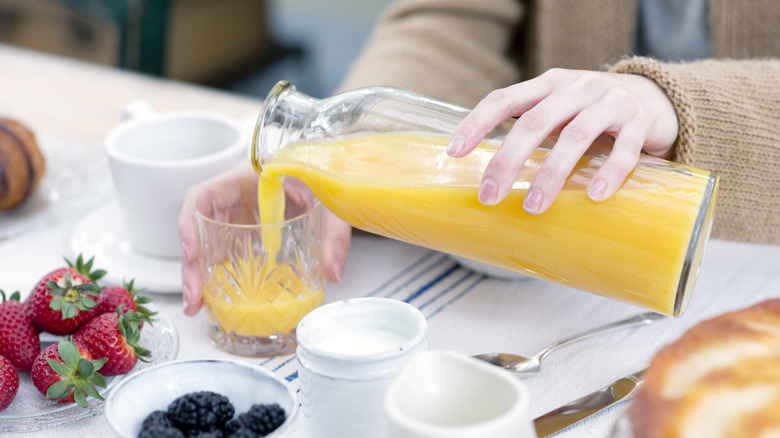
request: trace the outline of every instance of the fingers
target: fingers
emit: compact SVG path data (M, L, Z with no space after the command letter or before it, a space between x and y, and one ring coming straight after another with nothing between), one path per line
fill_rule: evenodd
M458 125L447 148L447 153L454 157L462 157L477 147L484 137L500 124L509 118L522 114L537 104L550 93L550 85L544 76L540 77L502 89L496 90L487 95Z
M181 254L182 293L184 313L191 316L197 314L203 303L203 292L198 262L198 253L199 243L195 207L196 198L206 189L223 181L235 181L255 175L250 163L246 161L232 169L217 175L188 189L185 193L179 215L178 226L178 233L180 242ZM213 202L203 202L200 208L203 214L210 214L209 209L214 207ZM230 187L232 184L222 184L221 186Z
M479 201L486 205L495 205L507 196L521 168L533 152L553 130L565 124L583 112L593 101L601 96L601 90L586 88L579 90L582 86L576 83L552 93L532 108L525 112L514 125L485 169L479 192ZM564 131L556 144L556 148L560 145L564 150L555 157L548 157L547 167L541 168L537 178L543 178L527 192L525 202L527 211L534 212L552 201L547 195L557 193L577 160L593 141L601 132L577 123L568 134ZM577 154L572 160L567 158L572 154ZM550 158L558 158L559 162L555 165L555 161Z
M346 261L351 245L351 226L337 217L329 210L325 208L323 219L323 260L326 276L329 281L336 283L340 282L343 277Z
M613 148L606 161L596 173L586 189L589 199L595 202L602 202L609 198L616 192L639 161L639 158L645 138L640 127L635 124L623 127L617 137Z
M550 207L578 162L595 140L605 132L623 132L626 117L632 117L632 111L623 104L602 99L597 102L582 109L562 130L554 146L546 158L528 189L523 204L524 210L531 214L540 214ZM591 182L591 189L596 199L603 200L612 195L636 163L642 144L641 139L636 149L636 142L630 143L625 139L631 138L640 139L638 135L632 132L622 136L625 144L621 143L615 150L630 146L633 150L616 152L619 159L610 160L610 167L599 175L599 179Z
M197 226L194 211L195 198L205 184L199 184L192 187L186 192L179 215L178 230L181 252L182 293L184 313L190 316L197 314L202 302L202 291L201 282L197 259L199 241L198 243Z
M184 281L182 286L183 302L183 312L189 316L193 316L197 314L202 306L203 302L203 292L199 267L196 258L194 261L182 262L182 277Z
M540 214L549 208L580 159L595 141L606 134L615 140L602 169L596 172L587 189L589 198L599 203L615 193L637 163L641 151L668 159L677 135L678 126L675 110L665 92L652 80L636 75L554 69L535 79L493 92L475 107L456 129L446 153L458 158L473 150L490 131L509 117L519 116L485 169L479 191L479 201L486 205L496 205L508 195L521 169L533 152L553 131L561 129L560 135L529 186L522 207L530 214Z

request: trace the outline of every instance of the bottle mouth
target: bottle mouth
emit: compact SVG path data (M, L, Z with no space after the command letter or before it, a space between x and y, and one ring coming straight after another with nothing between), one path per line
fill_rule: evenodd
M268 127L273 123L274 115L280 99L283 94L289 91L295 91L295 86L287 80L281 80L275 84L269 92L264 101L258 116L253 134L251 152L251 163L256 172L260 173L263 162L263 157L269 153L274 154L278 148L280 143L279 141L271 142L268 136Z

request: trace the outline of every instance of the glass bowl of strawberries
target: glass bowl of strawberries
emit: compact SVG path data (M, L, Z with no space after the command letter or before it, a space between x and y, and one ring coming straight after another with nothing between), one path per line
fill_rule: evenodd
M148 367L172 360L177 356L179 345L178 333L171 320L156 308L149 298L138 293L131 282L122 286L106 286L98 283L105 271L92 268L94 259L84 260L80 255L76 261L50 271L38 280L24 300L19 292L7 294L0 290L0 357L7 359L0 362L0 372L4 378L12 373L12 389L0 378L0 433L38 431L103 413L105 395L125 377Z

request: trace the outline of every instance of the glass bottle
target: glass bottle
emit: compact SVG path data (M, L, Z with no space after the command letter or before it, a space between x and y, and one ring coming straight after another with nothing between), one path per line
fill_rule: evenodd
M618 192L605 202L590 202L584 189L606 159L610 145L596 142L571 173L557 199L545 213L530 216L522 209L522 198L556 138L549 137L526 162L506 199L495 206L483 206L476 197L484 168L512 124L509 120L493 130L478 148L463 158L448 157L445 150L452 132L469 110L405 90L388 87L366 87L319 100L298 92L292 84L281 81L272 89L261 108L252 144L252 161L262 180L288 175L301 179L338 216L356 228L611 298L669 315L681 316L691 295L713 219L718 189L718 177L714 173L644 155Z

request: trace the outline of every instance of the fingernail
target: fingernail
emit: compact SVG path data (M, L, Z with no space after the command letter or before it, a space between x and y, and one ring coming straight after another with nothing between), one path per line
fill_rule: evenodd
M602 179L594 179L590 185L588 192L588 197L592 200L597 202L603 200L603 196L606 190L606 182Z
M183 284L182 289L183 307L185 311L189 308L190 293L191 293L189 286L187 284Z
M536 188L532 188L527 192L523 202L523 206L526 211L530 213L534 213L538 211L542 203L543 197L542 192Z
M447 154L451 156L455 156L459 155L461 151L464 147L465 141L464 137L460 136L453 136L447 148Z
M189 262L190 260L189 247L186 242L182 241L180 242L180 246L181 256L182 262Z
M338 283L342 280L344 267L339 263L334 262L334 272L335 282Z
M492 205L495 203L498 193L498 188L496 184L492 179L487 178L483 180L483 181L479 189L478 198L481 203L485 205Z

